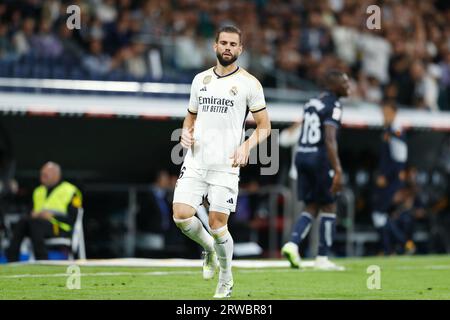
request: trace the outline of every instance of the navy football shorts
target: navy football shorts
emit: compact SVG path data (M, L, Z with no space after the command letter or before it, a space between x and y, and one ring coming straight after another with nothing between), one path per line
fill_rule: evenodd
M323 205L335 202L335 197L330 190L332 185L333 171L326 156L320 153L305 153L297 152L295 159L295 163L298 174L297 184L298 200L302 201L306 204L311 204L311 203Z

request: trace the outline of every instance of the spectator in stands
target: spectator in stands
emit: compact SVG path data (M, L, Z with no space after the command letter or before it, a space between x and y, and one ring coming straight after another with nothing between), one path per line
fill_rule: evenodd
M66 8L60 1L56 0L44 0L42 4L42 9L41 18L43 21L47 21L52 25L57 22L63 12L65 13L66 9Z
M60 166L53 162L47 162L42 168L40 174L41 185L36 188L33 193L33 208L30 215L24 216L15 226L7 255L9 262L20 260L20 249L22 241L26 236L30 236L36 260L45 260L48 258L45 243L45 238L57 236L69 236L76 218L77 211L82 205L82 197L80 192L77 187L70 183L62 180L62 175Z
M89 39L95 39L104 41L103 40L108 36L112 35L112 32L108 32L104 30L104 26L98 18L93 18L90 22L87 29L88 30L86 34L84 35ZM106 39L106 44L110 44L112 45L116 43L109 41L111 39ZM116 51L112 52L111 53L111 54L115 52Z
M389 64L389 58L391 54L391 44L384 38L380 32L376 32L363 28L363 31L358 40L358 48L361 52L362 56L361 65L362 71L368 76L374 77L380 84L386 84L389 80L388 68Z
M282 71L289 73L294 74L298 73L301 66L303 62L303 58L298 49L298 44L291 40L279 45L278 49L277 64L277 68Z
M14 47L12 43L8 37L8 28L7 24L3 23L0 22L0 60L3 61L14 61L18 58L14 50Z
M333 40L335 47L335 51L338 57L347 63L348 65L353 66L357 63L357 41L359 36L359 32L356 28L355 22L353 16L352 18L351 12L344 11L339 14L339 23L331 29Z
M40 45L38 50L48 56L57 56L59 51L57 41L63 42L65 53L71 37L81 47L85 48L86 68L105 75L122 65L125 73L142 78L144 72L137 67L124 66L123 62L130 52L130 44L136 35L145 36L148 45L161 51L163 65L157 73L159 79L163 70L175 71L178 80L214 62L216 57L209 55L212 33L218 26L230 21L242 25L246 47L241 63L251 72L260 74L264 86L274 86L300 88L314 88L323 69L348 69L355 80L359 78L360 97L377 103L387 84L395 84L396 90L389 91L390 97L395 93L398 104L431 110L450 108L450 90L448 84L448 52L450 48L450 28L446 23L450 10L435 2L401 0L380 2L382 9L382 30L369 30L366 26L367 16L366 9L370 1L265 1L228 0L217 2L191 1L143 1L81 0L77 2L81 9L81 29L68 33L59 30L60 36L56 40L51 32L64 20L64 2L60 0L23 2L18 8L13 0L0 5L0 20L7 25L7 38L13 45L13 52L3 49L0 59L14 64L14 58L36 51L31 49L34 37ZM91 51L91 39L101 40L103 46L101 59ZM0 46L8 47L8 41L0 41ZM34 29L37 22L40 27L40 32ZM116 66L111 68L109 61L113 61ZM147 68L146 75L154 72ZM430 62L439 67L429 67ZM77 73L70 70L67 75ZM63 67L75 68L69 64Z
M391 91L395 86L395 92L384 90L389 95L385 98L394 98L399 104L412 106L413 103L411 93L413 90L413 83L410 77L409 71L410 65L410 58L407 51L406 42L402 39L399 38L394 40L393 47L393 53L390 58L389 65L389 69L390 83L387 87L391 87Z
M86 70L92 74L97 75L105 75L115 69L119 63L120 60L118 55L116 58L112 58L108 55L103 52L103 47L101 41L97 39L93 39L90 43L89 55L83 59L83 65Z
M123 11L120 15L117 21L110 24L107 30L106 35L107 36L101 37L105 39L104 46L105 44L105 50L108 54L113 55L118 51L123 48L127 47L130 43L133 36L131 28L131 16L129 11ZM101 27L102 25L99 20L99 26Z
M58 57L62 54L63 50L61 43L60 38L54 35L51 29L50 22L44 20L40 22L39 30L38 34L34 36L31 42L32 46L32 49L38 56L43 57L54 58Z
M264 42L255 43L255 47L252 53L250 61L249 69L255 70L253 73L256 77L267 84L271 87L276 87L276 84L274 80L275 62L274 58L270 51L270 45Z
M441 72L440 85L442 91L441 92L443 95L442 103L443 103L442 109L450 110L450 45L449 48L442 51L442 55L443 59L442 60L439 64Z
M361 92L362 96L365 101L376 103L380 103L383 99L383 92L379 82L378 79L372 76L366 77L363 72L362 74L361 72L361 76L359 79L359 89Z
M62 50L63 50L62 57L67 61L80 61L84 53L80 45L75 39L73 35L73 30L67 28L66 23L61 23L59 26L59 37L61 42Z
M171 25L172 22L176 22L175 18L175 7L171 5L171 3L167 1L159 1L151 0L143 2L142 7L134 12L135 18L134 20L141 20L141 27L140 32L150 36L150 37L155 43L160 44L162 37L170 34L173 29Z
M175 46L175 63L178 68L186 70L198 70L204 65L204 61L206 52L202 51L199 51L200 44L194 27L189 25L182 33L182 34L176 37Z
M98 1L99 3L97 4L95 13L98 19L103 23L111 23L115 21L117 17L118 13L116 4L114 0L104 0L102 1Z
M138 39L134 39L130 45L125 49L123 59L125 66L125 71L129 74L137 78L141 79L149 73L149 67L148 60L146 56L147 48L145 44Z
M15 49L16 53L20 56L28 54L31 50L32 46L32 40L35 34L34 32L35 26L35 19L30 17L24 19L21 30L16 32L13 37L13 42Z
M398 96L398 86L396 85L397 84L392 82L385 86L383 96L384 94L384 100L386 100L395 101Z
M413 93L413 103L417 108L422 109L426 109L436 111L438 110L437 100L438 98L438 85L435 77L432 77L426 69L424 63L419 60L415 60L412 64L410 70L410 75L413 82L414 88Z
M320 11L311 11L308 17L308 24L306 28L302 31L300 39L300 49L302 53L306 54L311 56L314 60L319 61L323 55L332 51L333 49L333 42L329 31L324 25Z

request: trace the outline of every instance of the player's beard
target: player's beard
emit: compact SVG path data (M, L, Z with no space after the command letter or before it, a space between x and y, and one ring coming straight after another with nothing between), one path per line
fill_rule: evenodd
M236 61L237 59L237 55L232 55L232 56L229 60L225 60L223 57L223 55L218 52L216 54L218 60L221 65L225 67L230 65Z

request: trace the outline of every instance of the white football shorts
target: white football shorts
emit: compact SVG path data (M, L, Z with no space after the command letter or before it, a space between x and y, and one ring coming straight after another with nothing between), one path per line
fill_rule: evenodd
M239 176L233 173L209 170L198 169L191 167L187 167L183 166L176 184L173 203L183 203L192 206L196 211L203 202L205 196L210 205L209 211L213 211L228 214L235 211L237 202L239 183Z

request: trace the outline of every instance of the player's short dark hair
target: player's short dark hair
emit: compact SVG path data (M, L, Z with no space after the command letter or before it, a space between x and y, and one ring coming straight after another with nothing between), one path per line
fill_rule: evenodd
M395 113L396 112L398 108L395 100L391 99L386 99L381 102L381 107L383 108L387 107L392 109Z
M220 34L223 32L231 33L235 33L239 35L239 42L241 45L242 41L241 29L240 31L240 29L236 27L231 25L226 25L228 26L224 26L217 30L216 34L215 41L217 44Z
M345 74L345 72L335 69L330 69L332 70L327 71L324 76L322 80L324 87L329 88L335 85Z

